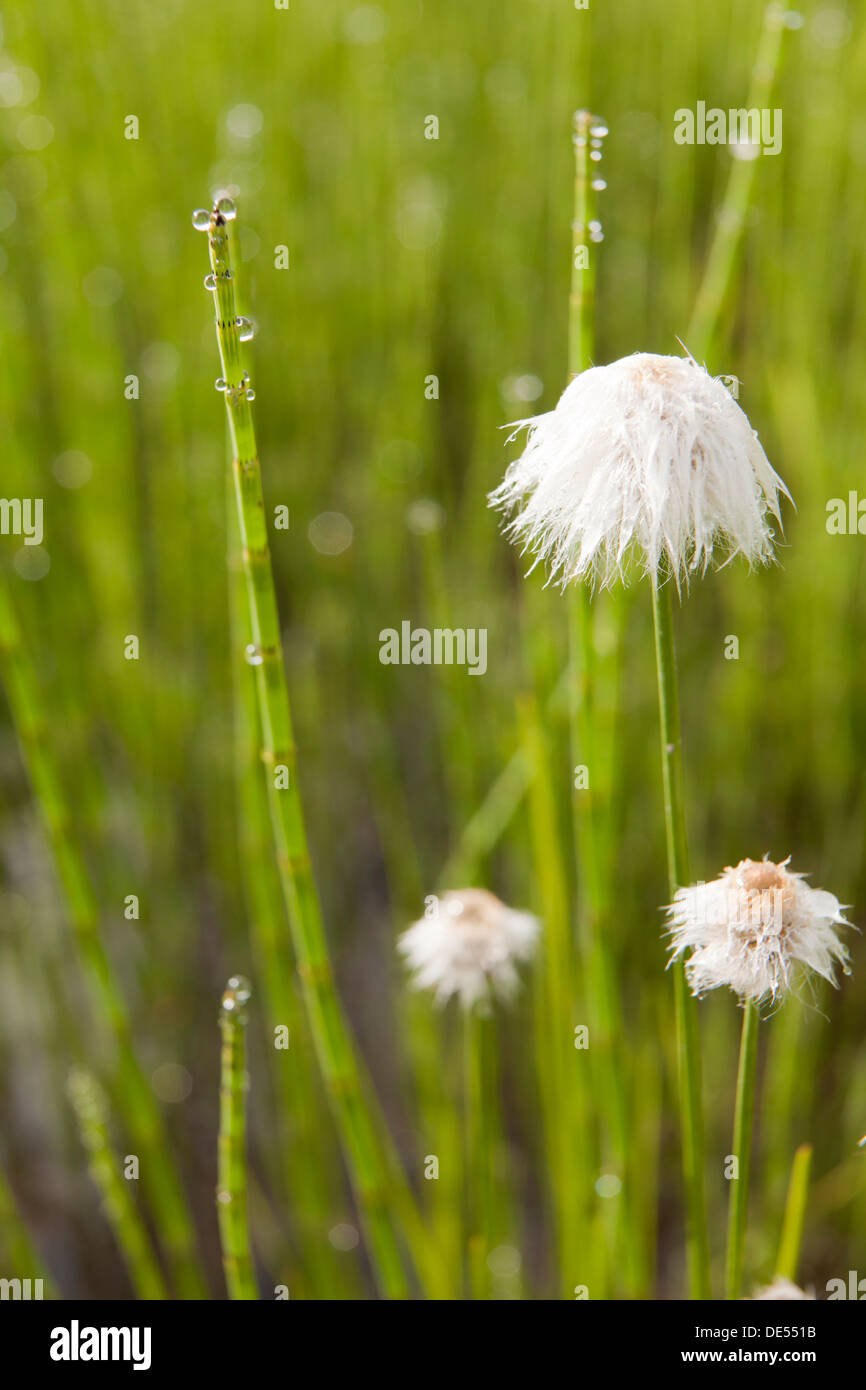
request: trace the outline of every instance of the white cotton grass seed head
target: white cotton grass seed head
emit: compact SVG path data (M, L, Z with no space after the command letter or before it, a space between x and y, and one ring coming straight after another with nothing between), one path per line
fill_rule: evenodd
M573 378L553 411L515 423L509 442L525 427L529 435L522 455L508 467L503 483L490 495L490 504L513 516L505 533L547 566L550 582L584 581L603 587L628 579L634 564L653 577L664 560L677 584L741 553L752 566L774 560L772 519L781 525L780 494L791 497L784 483L771 466L748 419L725 385L689 357L636 353L604 366L591 367Z
M784 1301L815 1300L815 1294L811 1291L804 1291L791 1281L783 1276L776 1276L769 1285L757 1288L752 1296L754 1301Z
M808 886L802 875L788 869L789 859L777 864L765 857L761 862L745 859L715 880L679 890L667 910L673 960L689 953L685 968L692 991L697 996L724 985L737 992L742 1003L780 1003L792 987L798 972L813 972L836 986L835 969L837 962L849 974L847 950L835 928L847 925L842 906L834 894Z
M443 1005L455 994L464 1008L470 1009L477 1004L487 1006L492 995L506 1001L512 997L519 983L517 964L530 959L534 953L540 929L539 921L529 913L511 909L486 889L471 888L446 893L429 901L426 915L407 929L399 939L398 947L413 975L412 984L416 989L433 989L437 1005Z

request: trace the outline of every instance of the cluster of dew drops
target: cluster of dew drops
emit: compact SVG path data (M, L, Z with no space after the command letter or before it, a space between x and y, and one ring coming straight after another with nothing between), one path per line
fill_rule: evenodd
M603 141L609 132L607 124L596 117L591 119L588 126L589 150L590 161L595 164L599 164L603 156ZM603 241L604 235L602 224L597 220L591 220L587 228L591 241L597 243ZM577 148L586 148L587 136L580 127L574 137L574 143ZM606 181L600 176L592 179L590 185L593 191L598 192L605 190L607 186Z
M241 975L234 975L228 981L221 1002L221 1007L224 1014L237 1016L239 1021L245 1022L244 1010L252 995L252 988L246 977Z
M213 215L219 214L226 223L236 218L237 213L234 201L230 196L222 195L217 198L212 212L205 208L195 209L191 218L194 229L204 232L209 231ZM252 340L255 334L255 326L249 318L239 315L236 319L236 326L240 341L245 342ZM250 383L249 373L244 372L239 390L248 402L255 399L255 392ZM204 277L204 288L215 294L217 287L217 276L212 272ZM220 376L215 382L215 389L224 395L233 388Z

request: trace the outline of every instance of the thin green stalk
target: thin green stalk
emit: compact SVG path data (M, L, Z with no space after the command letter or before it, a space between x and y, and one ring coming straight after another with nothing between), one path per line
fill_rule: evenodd
M572 765L585 764L589 770L589 787L572 787L572 808L580 906L580 933L588 999L596 1089L614 1159L624 1181L622 1201L614 1208L623 1239L626 1282L633 1296L641 1292L646 1276L640 1249L640 1229L632 1211L634 1194L629 1174L629 1109L625 1086L627 1070L624 1064L625 1030L618 1005L610 933L606 919L609 906L609 865L606 861L601 736L598 713L598 674L595 653L595 606L586 585L569 594L569 655L571 671L570 734ZM591 231L597 220L597 201L590 165L592 130L605 129L599 118L583 109L574 116L574 149L575 153L573 251L569 312L568 367L570 379L592 365L595 351L596 246Z
M317 1126L322 1117L322 1101L315 1089L316 1074L301 1022L301 1007L292 976L291 961L284 948L285 912L277 871L270 860L271 827L259 756L261 745L255 674L242 655L252 638L233 496L228 518L230 590L230 629L235 650L233 691L238 829L242 884L254 957L262 986L273 1077L281 1108L278 1150L283 1164L302 1256L297 1276L301 1296L334 1297L337 1289L356 1297L349 1264L336 1258L328 1242L322 1240L338 1185L329 1153L319 1147L317 1163L311 1164L302 1157L316 1146ZM289 1048L276 1048L274 1028L286 1028Z
M487 1260L491 1245L492 1229L493 1150L491 1126L491 1105L494 1098L489 1094L488 1077L493 1020L481 1017L474 1008L464 1014L464 1112L467 1230L467 1248L470 1296L474 1300L485 1300L489 1298L490 1283Z
M697 1010L687 983L682 963L673 963L683 1172L687 1212L687 1242L690 1290L694 1299L710 1298L710 1267L704 1182L704 1138L701 1105L701 1070ZM670 898L690 881L684 805L681 736L670 579L658 573L652 584L660 724L662 772Z
M804 1143L796 1150L792 1164L775 1272L780 1277L796 1282L801 1250L809 1188L812 1154L812 1146Z
M737 1081L732 1151L737 1163L736 1176L732 1178L729 1199L728 1239L726 1263L726 1295L729 1300L735 1300L740 1296L745 1236L746 1232L753 1124L759 1017L757 1006L748 1002L744 1007Z
M594 244L590 248L590 225L596 221L596 198L590 174L590 131L597 119L588 110L578 110L574 117L574 149L575 155L573 249L569 307L568 370L570 379L592 365L595 349L595 303L596 277Z
M723 202L717 218L713 237L688 332L687 347L699 360L710 352L722 305L731 282L737 253L745 226L757 166L762 161L755 159L733 159ZM746 106L752 111L769 107L778 69L784 25L783 6L772 2L765 8L763 25Z
M585 1218L590 1182L587 1154L590 1139L583 1112L583 1087L586 1079L580 1075L581 1053L574 1048L574 1026L584 1021L575 1016L572 981L574 968L567 878L562 852L556 806L543 733L534 699L525 699L520 706L524 743L531 770L528 804L533 866L543 927L541 959L535 973L535 1035L557 1243L558 1297L569 1297L575 1282L591 1284L593 1296L599 1296L597 1270L585 1277L587 1251Z
M232 976L223 994L220 1014L221 1056L218 1155L217 1211L224 1272L229 1298L233 1300L258 1300L258 1294L253 1269L249 1228L247 1186L246 1119L248 1080L246 1062L246 1008L251 992L249 984L243 976Z
M367 1236L371 1262L383 1293L401 1299L409 1293L398 1237L398 1206L412 1202L408 1192L391 1191L405 1181L388 1160L390 1140L380 1132L381 1117L373 1110L353 1042L334 985L318 895L312 873L296 768L296 755L261 480L251 409L251 388L243 366L234 287L229 219L215 206L208 225L208 245L213 276L217 338L222 368L226 409L234 457L232 464L253 638L247 657L256 669L265 772L278 867L311 1031ZM428 1253L419 1245L414 1227L406 1231L419 1272L429 1267Z
M100 911L84 861L71 833L75 818L57 772L49 747L37 681L23 642L5 580L0 577L0 663L15 726L35 798L47 830L81 965L99 1019L113 1036L117 1050L117 1069L111 1088L120 1115L141 1161L142 1182L165 1243L178 1293L184 1298L202 1298L205 1290L196 1259L194 1232L183 1190L170 1156L169 1142L158 1106L134 1052L127 1007L100 935Z
M137 1296L144 1300L166 1300L169 1295L162 1272L153 1252L149 1236L132 1196L127 1180L121 1174L121 1160L112 1147L109 1139L106 1098L95 1077L83 1068L75 1068L68 1077L67 1089L75 1111L82 1142L87 1152L90 1174L102 1198L103 1209L126 1265Z

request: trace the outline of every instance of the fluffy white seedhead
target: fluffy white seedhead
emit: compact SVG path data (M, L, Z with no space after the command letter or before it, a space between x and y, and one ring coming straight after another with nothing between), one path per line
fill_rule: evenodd
M665 558L677 584L710 565L742 553L751 565L774 560L772 518L780 524L780 493L791 496L770 464L748 419L724 384L690 358L637 353L607 365L590 368L573 379L552 412L516 423L511 439L525 426L529 431L523 455L511 464L501 485L490 496L490 504L514 515L506 533L548 565L550 578L564 585L581 579L607 587L617 578L626 581L633 561L654 576Z
M693 993L698 996L724 985L735 991L743 1002L781 1002L793 984L798 968L814 972L835 985L836 962L848 973L848 953L834 928L847 924L840 901L831 893L808 886L802 875L788 870L789 859L777 864L765 857L764 861L743 860L734 868L726 868L718 879L680 890L667 910L673 959L690 952L685 969Z
M414 988L434 990L437 1004L443 1004L454 994L467 1009L480 1002L487 1004L492 994L507 1000L518 986L517 963L532 958L540 929L539 921L530 914L510 909L490 892L474 888L449 892L430 902L430 914L412 925L399 939L398 947L412 972Z
M753 1301L783 1301L816 1300L813 1291L806 1292L789 1280L781 1276L776 1276L770 1285L756 1289L753 1295Z

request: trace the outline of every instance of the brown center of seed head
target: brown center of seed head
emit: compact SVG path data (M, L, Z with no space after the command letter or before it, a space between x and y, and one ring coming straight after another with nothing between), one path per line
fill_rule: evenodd
M502 905L495 895L484 889L473 888L447 894L446 910L455 925L492 926Z
M774 863L765 861L759 862L744 859L738 867L739 878L743 888L749 891L758 891L775 888L783 888L785 882L781 869Z

